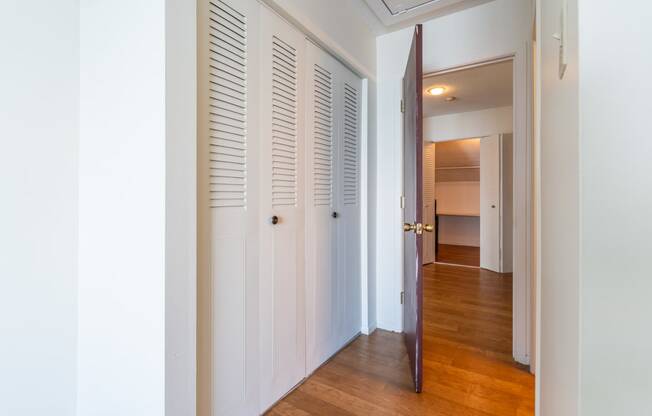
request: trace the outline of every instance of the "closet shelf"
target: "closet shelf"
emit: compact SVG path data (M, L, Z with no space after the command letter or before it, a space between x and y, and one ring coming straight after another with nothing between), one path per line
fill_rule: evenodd
M474 212L437 212L436 215L439 216L448 216L467 217L480 217L480 213Z
M448 170L467 169L478 169L481 167L479 166L461 166L459 167L438 167L434 169L437 170Z

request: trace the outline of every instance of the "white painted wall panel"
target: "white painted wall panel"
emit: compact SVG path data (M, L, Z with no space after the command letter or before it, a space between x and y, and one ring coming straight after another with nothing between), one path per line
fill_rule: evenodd
M570 62L568 82L579 75L579 174L581 190L579 195L580 229L580 300L580 404L582 416L604 416L618 414L643 415L652 414L652 356L652 334L650 330L652 279L650 269L650 247L652 199L652 177L650 167L652 152L649 123L650 107L650 74L652 70L652 54L650 50L652 4L637 1L628 8L618 3L601 0L577 2L578 33L572 32L573 42L578 41L579 63ZM603 88L613 84L616 88Z
M77 333L78 168L79 134L79 2L75 0L49 1L16 1L0 1L0 48L2 55L0 71L0 189L3 193L0 208L0 329L0 414L18 416L46 415L65 416L75 414Z
M567 49L569 64L564 80L558 79L558 63L559 43L551 37L559 28L562 0L544 0L540 8L541 24L540 42L541 50L541 235L541 300L540 365L537 376L540 395L540 411L542 416L569 416L579 414L579 312L580 287L579 276L580 236L579 119L578 47L577 32L577 0L569 0L569 28Z
M441 216L439 216L439 243L444 244L480 247L480 217Z
M165 411L165 337L166 139L165 2L137 1L124 2L106 1L81 2L80 85L79 244L79 299L78 414L83 415L163 415Z

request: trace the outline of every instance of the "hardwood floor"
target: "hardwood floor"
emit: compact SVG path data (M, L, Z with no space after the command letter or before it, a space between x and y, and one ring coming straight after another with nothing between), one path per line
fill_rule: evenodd
M436 261L440 263L480 267L480 248L478 247L439 244L439 249L436 256Z
M534 414L534 378L527 370L511 360L511 277L479 269L435 264L425 267L424 288L424 391L420 394L413 393L407 357L401 334L377 330L369 337L361 336L318 370L300 386L269 411L268 415L367 415L522 416Z

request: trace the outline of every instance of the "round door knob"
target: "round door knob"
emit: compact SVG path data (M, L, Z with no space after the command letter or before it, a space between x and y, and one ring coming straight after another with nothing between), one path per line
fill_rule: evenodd
M495 205L491 205L491 208L496 208L496 206Z
M332 218L338 218L339 214L337 212L333 212L332 214Z
M278 224L279 220L279 217L275 215L273 216L272 216L270 220L271 224L275 225Z

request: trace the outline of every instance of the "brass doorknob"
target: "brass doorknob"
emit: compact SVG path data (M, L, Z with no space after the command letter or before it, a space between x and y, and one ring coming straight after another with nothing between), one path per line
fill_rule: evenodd
M403 228L404 232L408 232L412 231L418 235L422 235L423 231L429 232L433 232L435 230L434 229L433 225L429 224L414 223L412 224L408 223L404 223Z

